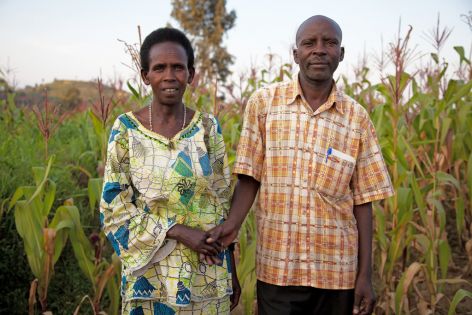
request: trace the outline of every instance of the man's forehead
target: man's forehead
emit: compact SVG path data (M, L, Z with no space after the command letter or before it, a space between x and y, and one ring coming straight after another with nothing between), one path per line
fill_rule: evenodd
M304 37L313 31L318 31L322 30L327 33L325 35L335 36L342 40L342 33L341 29L337 23L333 20L327 17L323 16L313 16L303 22L299 27L296 34L296 39L297 43L301 37Z

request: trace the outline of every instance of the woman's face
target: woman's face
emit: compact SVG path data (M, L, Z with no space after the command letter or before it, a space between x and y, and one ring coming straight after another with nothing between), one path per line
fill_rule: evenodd
M141 75L146 85L151 85L155 100L160 104L170 106L182 103L182 98L186 88L186 85L192 81L195 73L194 69L189 69L187 65L188 59L185 49L180 44L172 42L164 42L153 45L149 52L149 71L142 70Z

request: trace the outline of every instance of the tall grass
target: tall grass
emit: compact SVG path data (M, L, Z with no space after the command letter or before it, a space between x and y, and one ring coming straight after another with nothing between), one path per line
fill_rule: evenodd
M431 56L431 61L428 66L411 73L406 70L412 51L409 44L411 28L404 34L399 34L397 40L388 47L387 56L395 71L384 77L380 83L372 84L366 78L369 70L363 71L357 82L350 85L345 81L349 93L370 111L380 139L383 153L388 165L396 192L395 196L375 206L375 240L374 255L377 277L376 285L379 296L376 314L434 314L448 306L453 295L458 292L455 285L459 284L471 290L470 275L457 273L451 278L449 271L454 258L450 243L451 233L457 233L458 246L455 250L456 254L465 249L462 244L471 242L471 232L468 228L472 222L471 181L472 146L471 139L472 109L470 60L465 57L463 47L454 47L459 56L459 69L468 68L469 75L458 78L448 78L448 63L442 62L439 53L450 32L446 29L440 29L439 24L431 37L436 50ZM455 231L447 228L449 223L455 220ZM462 298L469 295L458 293Z

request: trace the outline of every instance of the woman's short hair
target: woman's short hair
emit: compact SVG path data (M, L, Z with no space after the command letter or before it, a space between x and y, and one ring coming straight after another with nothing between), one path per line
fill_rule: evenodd
M181 31L174 28L166 27L164 28L160 28L150 33L144 40L140 49L140 56L141 68L146 71L150 70L149 69L149 57L150 49L156 44L166 42L173 42L178 44L182 46L186 52L188 60L187 67L190 69L194 68L194 51L190 42L186 35Z

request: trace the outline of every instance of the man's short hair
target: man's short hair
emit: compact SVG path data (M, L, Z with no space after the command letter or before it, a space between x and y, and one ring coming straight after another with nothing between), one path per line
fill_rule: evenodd
M190 69L194 68L194 51L189 39L187 37L183 32L174 28L166 27L164 28L160 28L150 33L145 39L140 49L140 56L141 68L146 71L150 70L149 69L149 57L150 49L156 44L167 42L171 42L176 43L182 46L186 52L188 61L186 66Z

